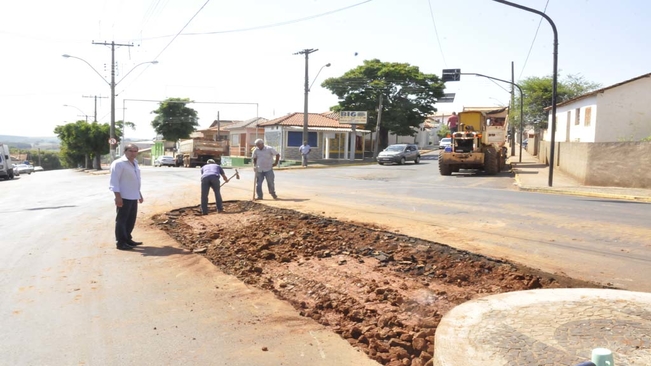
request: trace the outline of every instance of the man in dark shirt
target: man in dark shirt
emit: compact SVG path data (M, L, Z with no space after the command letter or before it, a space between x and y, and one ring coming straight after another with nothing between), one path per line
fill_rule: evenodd
M220 185L219 176L223 177L225 183L229 181L223 169L216 163L214 159L209 159L206 164L201 169L201 210L203 215L208 215L208 197L210 189L214 190L217 212L219 213L223 212L223 203L220 191Z

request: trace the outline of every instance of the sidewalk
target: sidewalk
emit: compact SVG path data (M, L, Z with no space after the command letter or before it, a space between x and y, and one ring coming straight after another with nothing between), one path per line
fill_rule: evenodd
M523 149L522 159L520 163L519 148L516 148L516 155L508 158L506 163L511 164L515 177L516 183L520 190L527 191L585 196L639 201L644 202L651 202L651 189L611 187L585 186L581 184L569 175L563 172L557 167L554 168L553 175L552 187L549 187L549 166L540 162L533 156Z

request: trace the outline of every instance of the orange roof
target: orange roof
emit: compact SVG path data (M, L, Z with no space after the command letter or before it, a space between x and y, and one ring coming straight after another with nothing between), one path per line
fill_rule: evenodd
M351 124L340 124L338 120L330 117L332 114L327 115L314 113L308 113L308 126L313 127L345 128L351 128ZM265 122L259 124L260 127L269 126L303 126L304 114L297 112Z

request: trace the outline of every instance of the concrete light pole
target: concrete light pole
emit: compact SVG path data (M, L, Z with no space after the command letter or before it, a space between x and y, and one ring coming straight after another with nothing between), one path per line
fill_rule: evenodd
M100 98L108 98L106 97L98 96L96 95L92 96L88 96L84 95L83 98L94 98L94 122L97 122L97 99Z
M295 56L301 54L305 55L305 69L304 92L304 105L303 128L303 132L302 137L303 141L308 141L308 104L309 82L308 69L309 71L309 54L316 52L319 49L304 49L304 50L294 53Z

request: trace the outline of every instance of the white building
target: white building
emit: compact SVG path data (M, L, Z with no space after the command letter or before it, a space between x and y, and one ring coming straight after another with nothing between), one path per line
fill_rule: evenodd
M639 141L651 135L651 72L620 83L588 93L573 99L557 104L555 141L560 142L610 142ZM549 115L549 128L545 131L543 140L551 141L551 109Z

